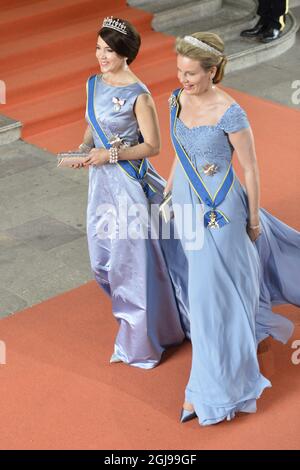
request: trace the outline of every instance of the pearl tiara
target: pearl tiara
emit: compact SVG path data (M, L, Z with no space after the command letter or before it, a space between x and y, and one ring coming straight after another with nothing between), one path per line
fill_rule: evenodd
M222 53L214 47L209 45L202 41L192 36L184 36L183 40L188 43L192 45L208 52L210 52L220 56L222 55Z
M121 21L118 19L113 19L112 15L111 17L108 17L104 18L102 26L108 28L113 29L123 34L127 35L126 27L125 23Z

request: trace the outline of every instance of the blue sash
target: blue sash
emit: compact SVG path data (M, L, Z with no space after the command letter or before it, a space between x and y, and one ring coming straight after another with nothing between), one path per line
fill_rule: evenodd
M155 194L155 189L148 183L144 179L147 173L148 169L148 163L147 159L142 159L137 169L130 160L121 160L117 162L119 166L127 175L127 176L140 182L145 193L148 198ZM87 85L87 115L90 123L96 133L99 137L103 145L108 150L111 146L106 135L105 134L96 118L94 107L94 97L97 79L97 75L92 75L94 76L89 77Z
M188 155L179 140L176 134L176 123L179 111L179 97L183 89L176 89L171 96L170 101L170 108L171 138L177 156L181 164L187 178L192 188L198 197L200 201L208 206L211 209L204 214L204 223L205 227L214 228L219 228L229 223L229 220L222 211L216 208L224 201L234 182L234 174L231 162L220 186L214 196L211 195L203 180L197 170L193 165Z

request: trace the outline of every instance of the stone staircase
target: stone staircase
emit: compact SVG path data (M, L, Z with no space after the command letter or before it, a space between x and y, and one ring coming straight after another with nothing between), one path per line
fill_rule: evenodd
M264 44L256 40L240 37L240 31L253 26L257 20L256 14L257 4L256 0L199 0L195 1L187 0L128 0L129 5L146 10L153 13L152 27L156 31L163 32L175 36L182 36L197 31L211 31L220 35L225 42L226 50L229 59L226 69L226 73L247 68L273 58L282 54L294 45L298 26L293 13L289 10L284 31L280 39L268 44ZM300 5L300 0L290 1L290 8Z
M125 0L63 0L45 0L37 2L32 0L15 0L13 4L7 0L3 0L1 4L0 31L0 78L5 82L7 89L7 103L1 106L1 113L23 123L23 138L29 142L55 152L78 144L84 129L85 87L86 78L99 70L94 57L95 32L99 29L99 19L110 14L126 18L135 24L142 36L142 47L137 61L133 63L133 71L146 83L157 100L164 99L164 94L177 85L174 49L174 35L187 33L198 30L212 30L220 34L226 41L226 50L230 59L226 69L226 73L262 62L284 52L293 45L297 28L293 15L289 14L286 28L282 38L267 45L251 40L240 38L239 34L242 29L255 23L256 2L252 0L128 0L128 5L139 8L127 7ZM153 28L164 33L153 34Z
M20 121L17 121L3 115L0 115L0 146L14 142L20 138L21 136L22 125Z

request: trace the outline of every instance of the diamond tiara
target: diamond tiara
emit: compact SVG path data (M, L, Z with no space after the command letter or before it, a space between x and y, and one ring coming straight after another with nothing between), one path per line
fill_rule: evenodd
M192 36L184 36L184 41L194 46L204 50L215 54L221 56L222 54L220 51L215 48L196 38Z
M112 15L111 17L108 17L104 18L102 26L108 28L113 29L123 34L127 35L126 27L125 23L121 21L118 19L113 19Z

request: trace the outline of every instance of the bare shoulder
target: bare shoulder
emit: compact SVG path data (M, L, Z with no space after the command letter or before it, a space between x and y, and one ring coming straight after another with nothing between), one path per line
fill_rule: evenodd
M187 98L184 92L185 91L181 92L178 96L178 99L180 104L183 105L187 102Z
M155 114L156 112L155 104L153 99L150 93L147 93L145 90L145 93L141 93L137 98L134 104L134 106L133 110L136 117L141 116L141 117L146 115L147 114L151 113L151 115Z
M136 106L140 106L138 107L145 106L154 106L154 102L152 97L150 93L148 93L145 91L146 92L142 93L137 97L136 102Z

